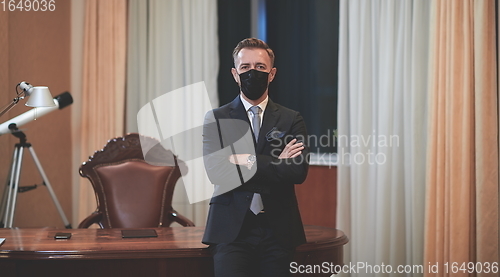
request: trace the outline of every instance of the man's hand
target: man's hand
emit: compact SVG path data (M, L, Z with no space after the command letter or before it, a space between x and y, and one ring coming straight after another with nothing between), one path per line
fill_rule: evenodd
M304 148L303 143L301 142L297 142L297 139L293 138L295 139L292 140L287 144L278 158L281 159L289 158L293 158L299 156Z
M278 158L281 159L289 158L293 158L298 156L302 154L302 150L304 149L303 143L301 142L297 142L297 139L293 139L287 144L283 150ZM229 161L234 164L241 165L247 165L249 154L235 154L229 156Z
M234 164L241 165L247 165L248 157L251 155L249 154L234 154L229 156L229 161Z

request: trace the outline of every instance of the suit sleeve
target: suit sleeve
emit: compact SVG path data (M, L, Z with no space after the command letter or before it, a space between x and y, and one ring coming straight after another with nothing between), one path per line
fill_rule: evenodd
M302 116L297 111L289 132L289 139L285 142L289 142L293 137L303 141L305 147L301 155L294 158L280 159L278 158L285 145L283 145L279 148L274 148L272 155L257 155L257 174L249 181L251 182L255 180L256 183L263 183L266 185L271 186L279 184L301 184L306 179L309 165L309 149L307 143L307 132L305 123Z
M223 191L227 191L240 186L254 176L257 170L256 168L249 170L244 166L241 167L229 162L229 156L238 153L249 153L254 154L253 139L247 122L235 119L217 119L213 110L205 116L203 131L203 155L206 172L211 182L219 187L223 187Z

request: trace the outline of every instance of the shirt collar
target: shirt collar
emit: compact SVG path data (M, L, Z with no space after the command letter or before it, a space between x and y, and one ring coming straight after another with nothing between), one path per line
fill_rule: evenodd
M249 112L248 111L253 105L243 98L240 93L240 98L244 106L245 110L245 111ZM266 97L262 102L257 105L258 106L261 108L263 114L267 106L269 99L269 98L267 95Z

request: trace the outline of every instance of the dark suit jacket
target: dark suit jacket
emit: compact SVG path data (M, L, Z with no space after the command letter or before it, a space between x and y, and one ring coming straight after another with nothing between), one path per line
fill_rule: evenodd
M307 145L301 155L295 158L285 159L277 159L285 145L294 138L307 142L307 132L303 117L297 112L289 109L275 103L269 99L264 115L257 145L252 139L251 146L255 152L257 159L251 171L245 166L237 166L228 161L229 155L250 153L246 151L242 153L234 145L241 144L242 138L245 134L252 134L247 114L238 95L232 102L210 112L206 115L203 136L205 166L209 177L216 189L211 201L203 243L208 244L227 243L235 240L240 230L249 207L254 191L261 194L266 214L275 235L281 245L292 247L305 243L305 236L296 198L294 186L303 182L307 176L309 155ZM234 175L240 176L235 180Z

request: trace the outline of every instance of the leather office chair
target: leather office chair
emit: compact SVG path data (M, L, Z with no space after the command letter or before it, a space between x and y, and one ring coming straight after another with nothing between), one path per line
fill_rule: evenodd
M96 195L97 203L97 210L81 222L77 228L87 228L93 224L97 224L102 228L143 228L168 227L174 221L184 226L194 226L193 222L175 211L171 206L174 189L176 182L181 175L180 167L185 167L184 163L175 156L171 151L164 149L158 141L152 138L140 136L136 132L125 136L116 138L109 141L102 150L96 152L88 161L83 163L80 168L80 175L90 180ZM148 163L144 160L141 145L152 149L146 153Z

